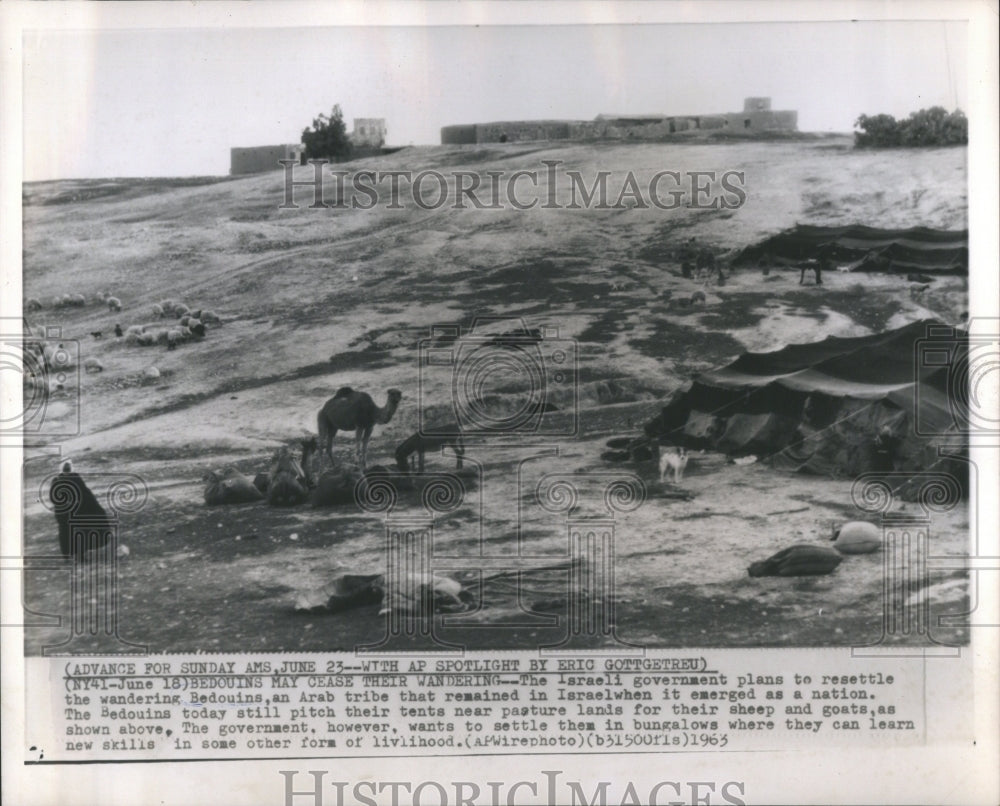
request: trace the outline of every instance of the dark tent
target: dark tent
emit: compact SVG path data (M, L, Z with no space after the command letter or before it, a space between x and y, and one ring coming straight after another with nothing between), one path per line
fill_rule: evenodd
M738 266L753 265L763 260L773 265L798 265L825 256L853 270L961 274L968 274L968 230L955 231L937 230L924 227L896 230L881 229L860 225L833 227L799 225L792 229L778 234L742 250L733 262Z
M937 322L923 320L886 333L854 338L831 337L815 343L792 345L771 353L746 353L722 369L703 373L669 399L661 414L645 426L647 434L665 443L717 450L735 456L755 454L778 467L832 476L850 476L871 471L911 471L936 469L967 477L964 462L939 458L937 447L964 443L955 423L964 423L963 395L949 395L949 382L965 376L963 365L968 349L968 334Z

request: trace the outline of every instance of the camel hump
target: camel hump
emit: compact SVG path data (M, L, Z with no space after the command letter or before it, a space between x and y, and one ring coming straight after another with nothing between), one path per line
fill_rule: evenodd
M343 386L338 389L334 396L334 399L352 396L354 392L353 388L348 386Z

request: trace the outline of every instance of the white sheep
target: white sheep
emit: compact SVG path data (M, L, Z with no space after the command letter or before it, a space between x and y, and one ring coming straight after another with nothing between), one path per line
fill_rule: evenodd
M183 335L180 330L172 329L167 332L167 340L168 350L172 350L176 348L177 344L183 342Z
M154 304L152 307L152 315L158 318L162 318L164 315L164 310L161 304Z
M156 336L152 333L144 332L139 335L138 340L138 344L141 346L151 346L156 343Z
M88 373L104 371L104 367L101 361L95 357L90 357L85 360L84 365L85 371Z
M221 320L219 316L212 311L203 311L200 320L207 325L221 325Z
M156 340L157 344L167 344L169 340L169 331L165 329L160 329L156 334Z
M187 327L192 317L188 314L186 314L180 318L179 323L180 327Z
M168 299L163 301L159 304L165 315L172 315L174 312L174 308L176 304L173 300Z
M67 302L68 305L75 306L77 307L86 305L86 298L81 293L74 294L68 295L69 298Z
M173 314L179 318L185 314L189 313L190 308L189 310L188 306L182 303L177 303L173 309Z

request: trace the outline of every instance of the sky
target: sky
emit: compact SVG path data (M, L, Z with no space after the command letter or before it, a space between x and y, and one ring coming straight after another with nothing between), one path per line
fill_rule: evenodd
M352 117L385 117L389 145L438 144L442 125L533 118L590 119L601 113L699 114L740 111L745 96L771 96L773 109L796 109L802 131L850 131L858 114L890 113L898 117L931 105L968 110L967 23L937 21L835 22L528 26L361 27L57 31L33 30L23 33L24 179L228 174L230 147L297 142L314 117L340 104L350 130Z

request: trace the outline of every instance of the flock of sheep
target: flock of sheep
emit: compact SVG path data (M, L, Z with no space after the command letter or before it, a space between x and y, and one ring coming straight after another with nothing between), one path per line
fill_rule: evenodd
M166 327L158 327L156 323L132 325L123 331L120 324L114 325L114 334L130 346L165 345L169 351L186 341L199 340L206 336L208 326L218 326L222 324L220 317L211 310L191 309L186 304L167 299L152 306L151 314L158 319L175 318L177 322ZM72 369L66 362L64 344L45 343L47 327L32 327L25 325L25 346L44 368L55 368L59 361L53 362L56 354L63 357L63 363L57 367L61 370ZM50 308L85 307L88 303L87 297L79 293L64 293L53 298ZM102 291L93 298L93 304L106 305L110 313L120 313L124 309L121 299ZM104 364L95 356L89 356L83 362L83 369L89 374L104 371ZM24 312L34 314L47 308L38 298L27 298L24 302ZM90 335L96 340L103 339L103 331L92 331ZM49 388L50 393L59 391L62 385L54 381L57 388ZM154 368L147 368L147 377L150 369L155 370L155 378L160 375Z
M152 315L160 319L173 317L177 319L176 326L166 327L158 327L154 324L131 325L123 334L119 334L117 325L115 334L124 336L126 344L132 346L152 346L158 344L167 346L167 350L172 350L182 343L193 340L199 340L205 337L208 325L215 326L221 325L221 319L214 311L200 309L192 310L185 304L167 300L152 306Z

